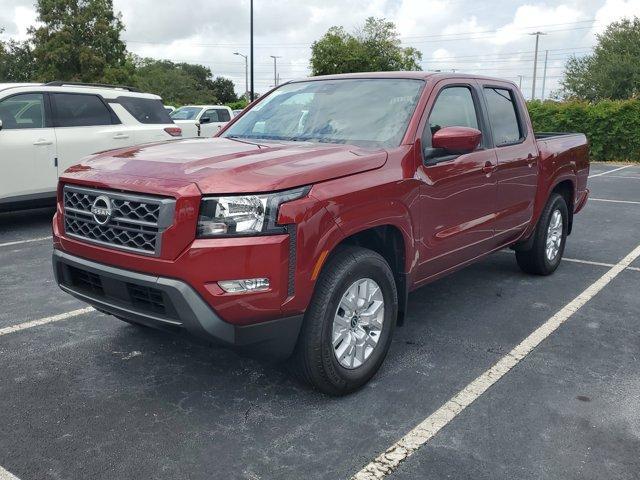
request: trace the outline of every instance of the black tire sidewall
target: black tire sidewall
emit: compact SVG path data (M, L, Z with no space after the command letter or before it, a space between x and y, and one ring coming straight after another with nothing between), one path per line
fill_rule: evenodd
M357 260L351 264L349 268L328 268L326 274L335 276L330 295L317 298L314 301L325 302L326 306L323 310L322 327L320 338L321 361L326 377L336 390L347 393L354 390L368 381L380 367L388 351L396 321L398 308L397 293L394 277L386 261L375 252L362 249L369 254L358 255ZM368 278L375 281L381 289L385 304L383 328L377 346L363 365L354 369L348 369L339 364L334 352L332 337L334 316L342 296L348 287L358 280Z
M542 256L542 261L547 271L552 273L558 267L562 259L566 243L568 228L568 209L565 201L563 197L559 195L555 195L546 211L545 219L539 240L540 242L540 253ZM558 253L553 261L549 261L546 254L546 245L548 228L554 213L556 210L560 211L562 218L562 233L561 244Z

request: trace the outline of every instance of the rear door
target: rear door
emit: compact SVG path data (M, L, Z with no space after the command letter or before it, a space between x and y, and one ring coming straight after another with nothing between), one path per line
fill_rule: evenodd
M51 126L46 93L20 93L0 100L0 118L2 122L0 133L0 201L9 201L31 200L56 194L57 172L55 156L56 147L54 130Z
M538 181L538 168L539 154L531 126L529 122L525 104L513 85L482 82L482 90L498 163L496 174L497 184L497 214L495 224L497 238L502 244L516 240L531 221Z
M486 120L482 113L481 94L474 80L459 81L455 80L446 80L437 85L432 96L437 96L430 111L421 139L422 147L431 147L431 137L438 129L449 126L459 126L479 129L483 134L482 143L476 151L454 157L448 156L425 163L422 158L416 174L422 183L420 190L420 217L421 259L418 271L422 281L475 258L491 250L494 245L494 219L496 204L496 178L492 171L496 163L496 158L487 134Z
M78 162L85 157L100 151L129 146L135 144L135 138L132 130L121 124L118 118L101 96L93 94L77 93L51 93L59 168L60 173Z

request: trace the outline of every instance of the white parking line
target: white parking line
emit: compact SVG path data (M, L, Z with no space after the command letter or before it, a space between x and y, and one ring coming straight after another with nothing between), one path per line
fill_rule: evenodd
M17 477L6 470L4 469L0 466L0 480L19 480L18 477Z
M0 330L0 336L6 335L34 327L44 325L46 324L64 320L94 311L94 308L90 307L76 310L60 314L53 316L26 322L20 324L2 328ZM1 476L0 480L2 480Z
M605 267L611 268L615 265L613 264L584 260L563 257L561 261L565 261L575 263L591 265Z
M404 461L434 436L521 361L536 347L557 329L640 256L640 245L609 270L520 343L488 370L474 380L397 442L352 477L353 480L365 480L382 479L391 473Z
M628 165L620 167L610 170L609 170L592 175L589 176L589 178L593 178L605 175L618 171L628 168L629 168L634 165Z
M617 200L595 198L589 198L589 201L593 201L606 202L613 203L632 204L640 204L640 201Z
M48 237L42 237L31 239L15 241L4 243L0 243L0 247L5 247L17 245L27 243L37 242L47 240L49 240L53 237L49 236L46 236ZM0 479L1 480L1 476Z

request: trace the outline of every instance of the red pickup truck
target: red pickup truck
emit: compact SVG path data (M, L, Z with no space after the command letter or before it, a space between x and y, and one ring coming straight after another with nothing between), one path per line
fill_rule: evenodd
M66 171L59 182L57 212L53 221L53 265L58 284L65 291L124 321L175 331L289 359L301 376L323 392L339 396L359 388L376 373L387 353L395 326L403 321L410 291L502 249L510 247L523 271L541 275L551 274L560 262L574 216L587 202L587 142L583 134L534 134L524 100L513 82L467 75L414 72L343 74L286 83L258 100L217 134L216 138L178 140L98 153Z

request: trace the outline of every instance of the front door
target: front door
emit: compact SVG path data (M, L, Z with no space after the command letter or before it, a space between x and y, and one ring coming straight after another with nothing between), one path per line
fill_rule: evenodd
M216 108L212 109L207 109L202 115L200 119L200 137L211 137L219 131L230 119L230 115L226 109L221 109Z
M444 81L436 86L437 96L429 115L421 138L423 147L430 148L432 134L441 128L449 126L469 127L480 130L483 135L481 144L476 151L454 157L449 156L427 162L421 161L416 174L422 183L420 189L420 221L421 257L419 263L419 281L423 281L475 258L492 249L494 236L494 220L496 208L496 180L493 170L497 164L495 152L486 133L486 122L481 114L480 93L475 82L463 83Z
M46 103L46 93L23 93L8 97L0 101L0 118L2 125L0 132L0 202L31 200L55 195L57 180L57 171L55 154L56 148L54 130L51 126Z

